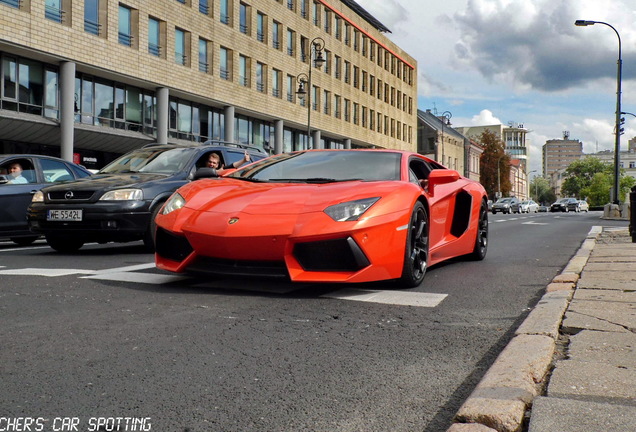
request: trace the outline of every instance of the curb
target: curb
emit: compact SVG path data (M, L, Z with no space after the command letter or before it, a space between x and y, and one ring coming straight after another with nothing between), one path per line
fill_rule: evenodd
M560 274L554 277L552 281L546 288L546 292L516 331L514 337L500 354L471 394L458 411L453 423L446 432L518 432L522 427L526 412L531 406L534 399L541 395L542 389L552 365L559 335L559 329L581 273L602 230L602 226L593 226L587 235L581 246Z

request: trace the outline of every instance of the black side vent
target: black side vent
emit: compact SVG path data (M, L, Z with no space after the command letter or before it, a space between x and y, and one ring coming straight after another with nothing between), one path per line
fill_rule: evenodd
M462 191L457 195L456 199L451 229L451 234L456 237L460 237L467 230L470 219L470 215L472 206L472 197L467 191Z

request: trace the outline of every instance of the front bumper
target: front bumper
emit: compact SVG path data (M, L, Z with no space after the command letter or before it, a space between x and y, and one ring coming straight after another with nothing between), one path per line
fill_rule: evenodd
M96 241L100 242L115 241L129 241L141 239L147 231L150 223L151 213L149 208L150 203L143 201L118 201L112 202L85 203L76 205L43 204L35 203L30 206L27 215L30 231L40 234L71 235L80 237L85 241ZM82 210L82 221L47 221L48 210L71 210Z

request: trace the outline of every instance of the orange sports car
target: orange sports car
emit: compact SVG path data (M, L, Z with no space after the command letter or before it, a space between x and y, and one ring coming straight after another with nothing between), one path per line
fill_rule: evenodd
M184 185L170 197L156 218L156 264L158 268L174 272L283 277L292 281L305 282L354 283L383 280L396 280L406 288L421 284L428 267L447 259L462 256L478 260L485 258L488 242L488 210L486 193L482 185L417 153L392 150L308 150L277 155L256 162L221 177L206 178ZM214 175L214 169L202 168L210 175Z

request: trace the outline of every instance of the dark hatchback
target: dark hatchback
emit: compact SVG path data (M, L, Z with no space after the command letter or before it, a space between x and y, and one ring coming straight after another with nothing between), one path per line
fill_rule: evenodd
M90 178L62 185L45 188L35 195L28 211L29 225L32 232L45 235L48 244L58 252L74 252L88 242L125 242L142 240L149 250L154 250L154 218L170 195L181 186L194 179L196 170L205 166L210 154L217 153L225 167L241 160L247 150L252 161L261 160L269 155L258 147L216 141L203 144L181 145L148 145L128 153L115 160Z
M83 167L56 157L30 154L5 154L0 156L0 237L9 239L19 245L29 245L40 236L30 231L27 219L27 210L35 193L46 186L71 181L90 176L91 172ZM13 178L9 173L10 167L17 163L22 169L22 175L24 183L12 183Z

